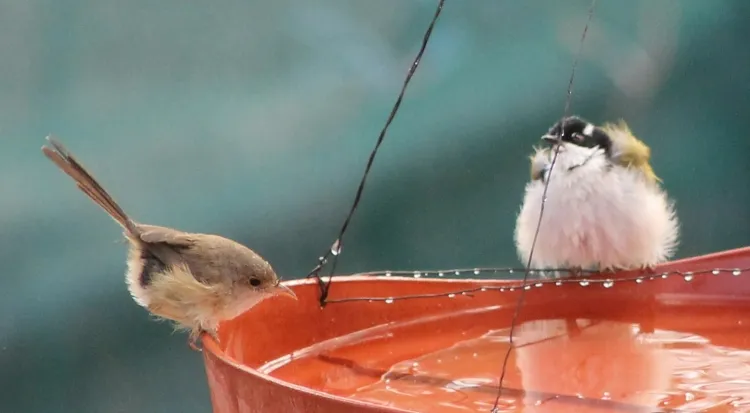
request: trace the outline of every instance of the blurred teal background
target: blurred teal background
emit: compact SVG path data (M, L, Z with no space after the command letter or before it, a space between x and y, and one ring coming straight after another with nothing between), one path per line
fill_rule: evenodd
M123 278L126 249L117 227L38 151L46 134L54 133L87 165L135 219L191 231L220 233L247 244L266 257L286 279L303 276L332 241L348 209L367 158L435 8L436 1L242 0L209 2L82 0L0 0L0 349L0 412L209 412L210 404L201 357L164 323L155 323L129 298ZM562 115L572 62L586 18L589 0L448 1L422 63L375 164L363 202L348 232L339 266L340 271L517 265L511 231L528 175L527 155L542 133ZM590 29L575 82L572 111L598 123L624 117L637 135L652 146L654 167L677 204L684 231L679 258L750 245L750 133L750 2L743 0L601 0Z

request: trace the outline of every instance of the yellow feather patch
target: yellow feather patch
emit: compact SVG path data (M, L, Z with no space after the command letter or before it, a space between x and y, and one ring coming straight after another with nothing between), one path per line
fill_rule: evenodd
M616 124L610 123L605 124L600 128L611 137L613 145L612 150L613 159L620 165L640 170L648 181L653 183L661 181L660 177L656 176L649 162L650 158L650 148L644 143L635 137L624 120L619 120Z

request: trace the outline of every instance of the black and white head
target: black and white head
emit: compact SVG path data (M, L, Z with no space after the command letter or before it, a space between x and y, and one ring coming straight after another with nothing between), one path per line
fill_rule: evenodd
M546 181L552 165L552 158L556 159L555 164L559 174L598 172L606 170L610 167L613 141L606 131L583 119L576 116L569 116L555 123L541 139L551 145L544 148L538 148L531 158L531 173L532 181Z
M599 147L609 154L612 146L612 141L609 135L600 128L589 122L576 116L570 116L555 123L542 138L545 141L554 144L560 142L568 143L586 148L592 148Z

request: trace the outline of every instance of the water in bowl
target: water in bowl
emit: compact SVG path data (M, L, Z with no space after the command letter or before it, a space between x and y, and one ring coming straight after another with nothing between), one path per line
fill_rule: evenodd
M548 309L520 322L513 333L515 348L508 361L497 412L603 412L607 411L640 412L674 411L707 412L750 412L750 311L713 304L709 306L694 304L688 305L669 305L638 319L625 317L601 319L570 316L563 318L541 317L537 315L554 312ZM281 379L328 393L370 403L419 412L491 412L494 404L503 360L509 345L509 328L512 309L505 307L486 307L457 313L436 315L405 322L382 325L316 344L266 364L260 370Z

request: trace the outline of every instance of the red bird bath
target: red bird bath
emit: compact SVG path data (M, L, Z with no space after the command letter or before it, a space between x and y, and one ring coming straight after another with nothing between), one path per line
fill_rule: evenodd
M518 281L425 279L361 276L337 277L331 287L331 299L355 297L396 297L405 295L439 293L484 286L489 289L471 294L419 299L334 303L320 309L317 284L310 280L290 282L300 301L273 298L220 327L220 343L204 336L204 356L214 412L223 413L492 412L503 361L509 342L509 329L519 295ZM513 333L515 348L509 359L496 412L652 412L663 411L750 412L750 247L668 263L655 269L654 274L624 273L586 277L590 281L530 283Z

